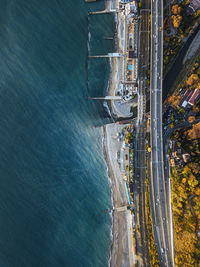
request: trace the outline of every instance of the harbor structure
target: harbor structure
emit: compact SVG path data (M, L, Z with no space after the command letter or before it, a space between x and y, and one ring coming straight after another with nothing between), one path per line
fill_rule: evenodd
M110 100L117 101L121 101L125 102L133 100L137 94L137 90L138 86L137 84L138 80L138 6L137 1L133 0L123 0L117 2L115 6L109 2L110 3L106 2L106 6L105 10L101 11L89 12L87 16L98 14L102 14L115 12L120 17L123 24L124 33L123 34L123 46L122 50L107 54L108 55L88 55L88 59L93 58L108 58L111 60L117 60L118 70L119 74L118 81L114 90L114 96L96 97L89 97L89 99ZM108 40L113 37L109 37Z

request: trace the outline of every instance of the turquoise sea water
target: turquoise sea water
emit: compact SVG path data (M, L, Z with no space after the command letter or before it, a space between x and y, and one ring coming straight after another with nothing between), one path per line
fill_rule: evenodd
M70 1L66 0L0 0L0 141L0 267L52 267L107 266L109 260L111 240L110 234L111 218L103 210L111 205L111 199L107 173L102 150L102 130L99 126L109 119L103 119L102 103L88 101L86 95L86 80L87 23L86 16L88 9L104 9L104 2L100 1L94 4L85 4L83 0ZM102 84L95 80L96 86L92 86L92 94L99 93L100 87L104 91L108 76L108 69L107 64L97 66ZM97 25L96 34L108 30L113 27L111 18L98 19L93 22L91 29ZM108 53L113 46L112 42L99 42L90 44L93 50L97 44L97 51ZM91 85L95 76L96 67L91 70Z

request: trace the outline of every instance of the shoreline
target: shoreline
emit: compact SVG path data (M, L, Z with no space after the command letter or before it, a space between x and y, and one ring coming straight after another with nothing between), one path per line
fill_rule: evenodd
M123 179L118 163L116 159L116 155L117 151L122 148L122 142L117 141L113 136L115 135L125 127L126 125L107 124L109 125L103 126L103 150L105 162L107 167L109 183L110 183L111 195L113 207L118 208L127 205L128 202ZM132 235L131 225L132 227L131 215L129 210L126 210L118 212L113 210L111 214L112 216L112 226L111 224L112 235L110 257L108 263L111 267L120 266L134 266L133 261L132 244L130 240L130 236Z
M116 137L117 133L122 131L122 130L126 125L113 124L103 125L103 135L102 142L104 158L107 168L107 173L109 181L111 193L112 208L116 208L124 206L128 204L128 200L125 188L125 185L121 171L116 157L117 153L122 151L123 142L121 141L119 142ZM110 257L107 264L111 267L123 266L124 267L134 267L133 251L132 228L132 216L129 210L119 211L112 211L111 214L111 234ZM120 80L122 79L120 69L121 64L118 58L111 58L110 61L110 76L107 89L108 94L113 96L115 91L118 86ZM122 52L121 36L120 29L121 18L119 18L118 14L115 14L115 49ZM111 115L114 120L120 115L115 109L114 101L111 101L109 104Z
M106 145L105 140L106 130L104 125L103 128L103 136L102 141L103 151L105 163L107 167L107 173L109 181L109 184L111 192L111 196L112 208L114 207L113 190L112 186L112 182L113 178L111 178L112 174L111 173L111 169L109 165L108 158L108 154L106 150ZM111 229L111 235L112 239L110 252L109 265L110 266L112 266L112 255L114 250L115 238L115 216L113 210L111 213L111 222L112 220Z

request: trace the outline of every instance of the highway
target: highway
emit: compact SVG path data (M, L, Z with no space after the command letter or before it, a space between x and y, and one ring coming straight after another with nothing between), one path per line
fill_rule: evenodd
M151 68L150 95L150 102L151 124L150 140L151 142L151 162L150 167L151 171L150 192L151 209L155 241L161 266L167 266L171 267L174 266L173 249L173 242L171 232L172 230L168 222L170 217L169 202L169 196L166 190L168 186L164 173L163 145L162 126L162 94L163 62L163 1L157 0L152 0L151 3Z

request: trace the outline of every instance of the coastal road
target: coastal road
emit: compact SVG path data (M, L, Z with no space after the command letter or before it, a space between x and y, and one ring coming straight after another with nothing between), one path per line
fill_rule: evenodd
M151 171L150 192L150 197L152 217L155 241L161 266L166 266L170 267L174 266L173 249L173 242L171 233L172 229L170 228L168 223L170 216L168 191L165 189L168 187L167 182L165 179L164 171L163 148L162 123L162 83L163 61L163 31L162 33L163 25L163 1L159 0L151 0L151 69L150 98L151 127L150 131L151 149L151 162L150 167Z
M134 201L135 205L135 218L137 227L136 234L136 244L138 259L138 266L150 266L149 252L148 247L148 234L146 222L146 201L145 197L146 187L146 147L145 143L146 137L146 123L145 119L146 109L146 73L149 67L149 24L150 2L149 0L142 0L142 8L144 8L140 11L139 32L139 59L138 57L139 62L138 73L139 77L138 90L138 114L136 135L135 144L135 177L134 181L135 185L135 197Z

